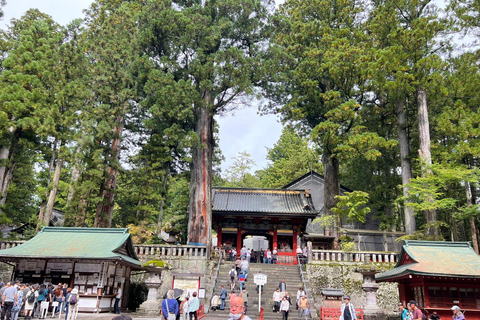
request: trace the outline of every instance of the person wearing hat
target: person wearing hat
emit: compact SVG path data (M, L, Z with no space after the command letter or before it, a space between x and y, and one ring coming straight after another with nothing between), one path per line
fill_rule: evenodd
M423 318L423 314L421 310L417 307L417 302L413 300L412 299L409 303L410 306L412 311L412 319L415 320L422 320Z
M465 318L462 312L461 312L459 307L455 305L451 309L453 312L453 317L451 317L455 320L465 320Z
M354 306L350 303L350 298L347 294L344 298L344 302L341 307L341 315L340 320L355 320L356 318L355 310Z

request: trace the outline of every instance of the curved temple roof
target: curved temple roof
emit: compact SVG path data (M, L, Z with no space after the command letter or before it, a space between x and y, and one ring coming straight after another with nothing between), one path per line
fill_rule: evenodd
M214 188L212 191L212 199L213 207L212 209L214 213L226 213L230 212L243 213L259 213L277 215L310 215L314 216L318 214L314 207L311 196L306 191L302 190L268 189L254 189L232 188Z
M396 279L410 275L453 277L460 278L480 278L480 256L476 254L469 242L451 242L406 240L402 248L396 267L386 272L379 274L375 277L377 281L394 281Z
M121 228L78 228L56 227L44 227L35 237L21 245L10 249L0 250L0 260L5 260L27 258L49 258L82 259L122 260L135 267L140 267L141 264L133 249L133 244L128 229Z

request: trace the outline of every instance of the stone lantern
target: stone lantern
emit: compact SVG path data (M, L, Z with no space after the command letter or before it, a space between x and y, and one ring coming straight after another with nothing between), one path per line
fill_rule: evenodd
M161 309L161 303L158 298L158 292L160 288L162 283L161 278L161 271L164 269L161 267L145 267L145 269L148 273L148 277L145 281L145 285L148 287L148 293L147 300L140 305L138 311L142 313L151 314L159 314Z
M370 256L371 255L367 254L364 265L356 268L355 272L363 274L363 281L362 288L366 295L366 303L363 308L364 312L364 317L366 320L383 318L384 314L379 307L377 303L376 293L379 288L379 284L376 283L375 278L375 274L379 273L379 272L374 265L370 263Z

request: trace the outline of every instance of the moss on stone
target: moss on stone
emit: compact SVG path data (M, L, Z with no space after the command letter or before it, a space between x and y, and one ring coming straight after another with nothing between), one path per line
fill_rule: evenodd
M168 263L165 262L161 260L151 260L147 262L142 266L147 267L156 267L161 268L168 267Z

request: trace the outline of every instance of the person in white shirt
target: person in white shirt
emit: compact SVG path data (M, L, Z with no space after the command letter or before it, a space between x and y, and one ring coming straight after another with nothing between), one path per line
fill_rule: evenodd
M297 290L296 301L296 308L298 311L298 305L300 300L305 293L303 289L303 288L300 287L298 291Z
M251 255L251 251L249 247L246 252L246 259L248 263L250 263Z
M242 270L245 276L245 280L247 281L249 265L249 262L246 260L242 258L243 260L241 262L240 267L241 265L241 270Z
M284 296L280 306L280 310L282 313L282 320L288 320L288 316L289 312L290 303L287 296Z
M282 296L279 288L277 288L275 292L273 294L274 307L273 310L275 312L279 312L280 308L280 304Z
M114 311L115 312L113 313L120 314L119 303L120 300L122 296L122 292L121 285L118 285L117 288L117 292L115 296Z

